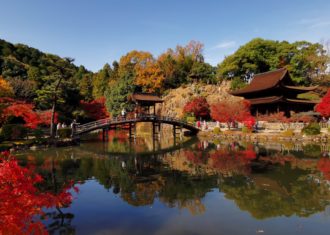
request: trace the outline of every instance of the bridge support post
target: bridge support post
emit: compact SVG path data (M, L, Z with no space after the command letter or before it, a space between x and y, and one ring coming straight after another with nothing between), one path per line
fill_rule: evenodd
M129 136L130 140L133 139L135 140L136 138L136 127L135 123L131 123L130 121L129 126Z
M103 142L108 141L109 137L108 139L108 133L109 129L108 128L104 128L103 130L102 128L102 140Z
M153 125L152 132L153 139L160 139L161 127L161 123L159 122L153 122L152 125Z

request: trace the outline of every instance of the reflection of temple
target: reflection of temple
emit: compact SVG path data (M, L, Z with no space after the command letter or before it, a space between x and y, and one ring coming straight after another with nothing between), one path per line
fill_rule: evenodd
M287 115L285 116L290 116L290 111L299 112L309 111L313 110L314 106L318 102L314 101L306 100L297 98L297 95L303 93L314 90L317 87L302 87L294 86L294 84L287 69L283 68L277 70L259 74L256 74L250 84L244 88L236 91L231 92L232 95L244 97L246 99L251 102L252 113L258 115L258 113L265 114L282 111Z

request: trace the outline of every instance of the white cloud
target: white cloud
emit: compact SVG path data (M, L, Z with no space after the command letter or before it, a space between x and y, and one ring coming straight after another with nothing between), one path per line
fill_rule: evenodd
M236 46L236 42L234 41L225 41L223 42L222 42L218 44L214 47L212 48L215 49L225 49L232 48Z
M305 19L301 19L294 24L303 25L309 28L319 28L326 27L330 26L330 21L329 19L313 18L303 18Z
M318 22L317 22L311 25L310 28L318 28L330 26L330 21L320 21Z

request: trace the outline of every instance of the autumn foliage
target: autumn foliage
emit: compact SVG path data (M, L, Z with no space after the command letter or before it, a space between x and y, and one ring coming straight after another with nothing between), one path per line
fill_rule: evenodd
M248 127L252 127L255 122L255 118L251 115L250 110L250 105L249 101L245 100L241 100L243 101L232 102L228 102L224 101L217 104L211 105L211 117L215 120L221 122L227 122L229 126L229 124L235 121L239 122L243 122Z
M330 180L330 159L326 158L321 158L318 162L317 166L319 170L323 173L324 177L326 180Z
M133 50L126 55L121 58L119 64L119 73L122 74L127 73L129 70L135 74L135 84L142 87L144 91L149 92L156 92L161 90L163 83L165 77L156 59L152 55L152 54L148 52L140 51Z
M105 106L105 97L101 97L99 98L94 100L90 102L80 101L81 108L85 111L87 117L91 119L96 120L103 119L109 117L109 114Z
M8 153L1 153L0 158L0 234L47 234L44 225L39 221L35 220L36 216L40 216L44 215L43 208L61 207L70 205L73 199L72 194L68 191L72 186L71 184L66 186L61 192L55 194L48 192L41 192L36 186L44 181L41 176L35 173L33 167L21 167L16 159ZM73 187L75 191L79 190L75 187Z
M46 124L44 125L49 125L50 123L51 111L49 110L40 112L36 112L34 109L34 105L21 101L16 100L9 98L2 98L1 100L0 98L0 103L2 104L0 112L1 117L0 118L2 123L6 121L7 118L11 116L16 117L20 117L24 120L25 124L26 127L34 129L35 128L39 125ZM55 116L55 121L57 118L57 113Z
M316 106L316 111L320 113L322 116L326 117L330 117L330 88L327 93L322 99L320 103Z
M210 114L210 107L207 101L204 97L197 97L186 103L186 105L184 107L183 112L187 114L189 113L193 113L196 118L202 118L204 119L209 118Z
M13 90L9 83L0 76L0 97L12 97L14 94Z

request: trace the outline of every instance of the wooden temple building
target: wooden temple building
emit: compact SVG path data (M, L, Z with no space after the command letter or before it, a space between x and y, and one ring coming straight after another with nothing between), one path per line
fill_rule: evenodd
M285 67L277 70L264 73L256 74L248 86L236 91L231 92L232 95L243 97L251 102L251 111L253 115L264 114L268 114L278 112L283 112L289 117L292 112L300 112L313 111L314 107L318 102L314 101L296 98L298 94L304 93L315 90L316 87L304 87L294 86L294 84L287 69Z

